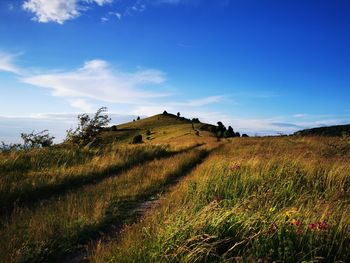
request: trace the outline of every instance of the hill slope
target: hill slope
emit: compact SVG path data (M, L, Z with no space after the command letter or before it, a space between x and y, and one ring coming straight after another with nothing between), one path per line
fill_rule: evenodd
M191 120L171 114L159 114L157 115L123 124L113 126L104 130L101 137L110 142L113 141L118 141L122 143L131 142L133 137L137 135L142 135L144 144L153 142L160 143L169 143L178 140L189 139L198 140L211 138L214 139L213 134L207 131L202 131L200 127L211 125L199 122L192 124Z
M293 134L295 135L308 136L343 136L350 135L350 124L346 125L340 125L323 127L307 129L299 131Z

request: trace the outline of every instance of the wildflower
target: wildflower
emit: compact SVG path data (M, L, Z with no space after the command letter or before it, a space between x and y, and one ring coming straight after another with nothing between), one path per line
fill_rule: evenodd
M309 229L313 231L315 231L317 227L317 224L313 223L310 223L308 226Z
M296 230L296 232L299 236L300 235L304 232L303 231L302 229L298 227Z
M273 208L272 206L269 210L269 212L274 212L276 209L275 205Z
M324 221L320 221L318 224L318 229L321 230L327 230L328 228L328 223L327 225L326 221L322 220Z
M231 166L230 169L232 171L238 170L242 167L238 164L235 164Z
M297 226L295 227L300 228L302 224L302 222L300 220L294 219L291 221L291 224Z

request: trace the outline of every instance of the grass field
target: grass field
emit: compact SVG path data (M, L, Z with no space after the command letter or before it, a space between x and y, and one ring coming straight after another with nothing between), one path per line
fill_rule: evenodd
M207 132L196 132L198 125L193 127L189 121L170 116L157 115L150 118L118 126L116 131L104 131L101 135L102 142L100 146L73 147L66 144L43 149L0 154L0 203L1 207L0 230L0 262L256 262L350 262L350 138L298 137L233 138L219 141ZM142 133L144 143L137 145L129 144L133 136Z

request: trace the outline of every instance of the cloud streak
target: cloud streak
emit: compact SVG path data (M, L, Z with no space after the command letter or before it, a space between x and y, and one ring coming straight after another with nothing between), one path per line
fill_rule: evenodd
M14 61L16 56L17 55L7 54L9 53L0 52L0 71L12 73L16 74L20 74L21 70L16 66Z

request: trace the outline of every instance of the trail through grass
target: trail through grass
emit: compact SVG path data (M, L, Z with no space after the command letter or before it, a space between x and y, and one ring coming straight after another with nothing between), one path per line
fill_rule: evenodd
M23 208L16 210L0 230L0 247L2 262L43 262L59 260L62 256L75 251L88 241L97 237L104 231L108 230L112 224L117 225L131 219L132 215L128 211L136 204L164 191L176 178L184 174L202 160L207 154L207 150L191 149L171 156L138 165L129 170L122 173L117 177L110 177L98 183L81 188L60 197L41 202L39 206L34 210Z

